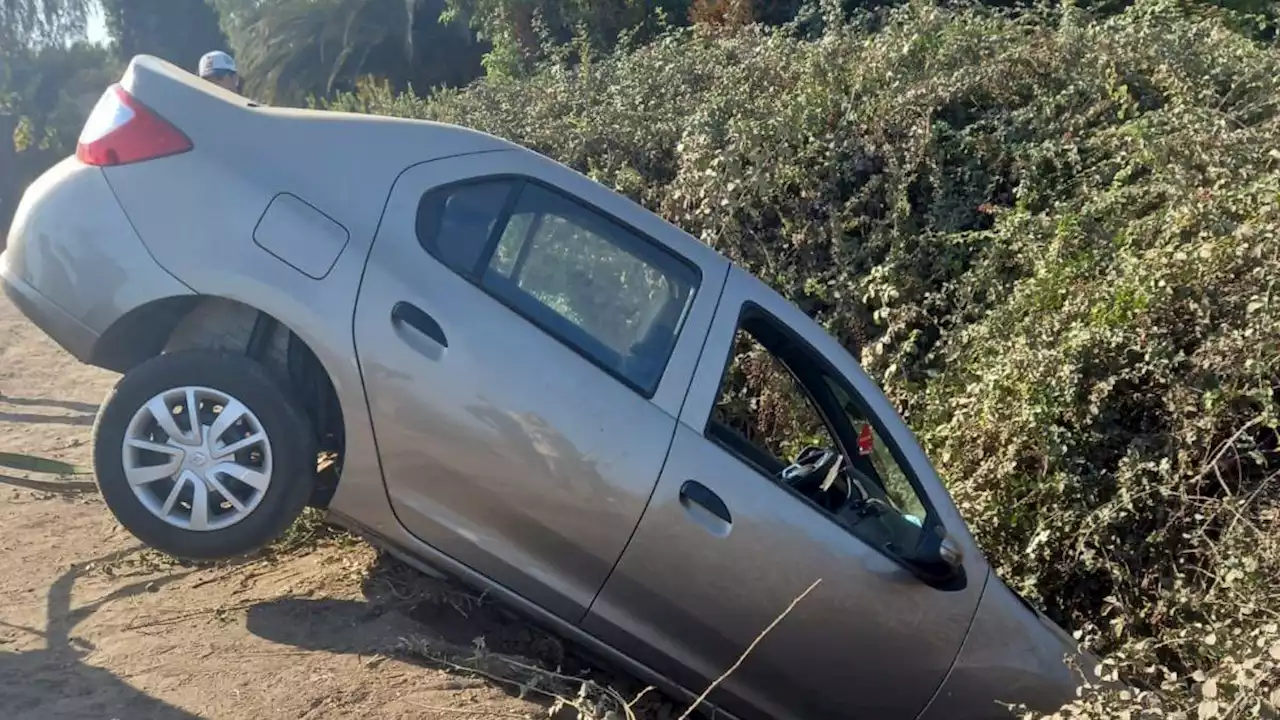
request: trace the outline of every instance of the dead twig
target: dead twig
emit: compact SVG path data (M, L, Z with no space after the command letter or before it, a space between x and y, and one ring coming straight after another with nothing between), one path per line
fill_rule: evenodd
M636 694L636 696L629 702L625 704L628 709L634 708L637 703L649 693L655 690L654 686L650 686Z
M723 674L710 684L707 688L677 720L687 720L694 710L725 680L734 672L735 672L761 641L809 594L819 585L822 579L818 578L808 588L794 599L783 612L772 621L750 644L740 656Z
M1202 463L1202 469L1196 480L1202 479L1208 475L1211 470L1215 469L1217 464L1228 450L1233 449L1237 441L1250 429L1263 421L1264 417L1260 415L1251 419L1238 428L1231 437L1219 445L1216 451ZM1230 490L1223 483L1223 490L1231 495ZM1223 482L1219 475L1219 483Z
M125 630L138 630L147 628L174 624L199 617L218 613L245 610L257 604L258 600L214 608L203 609L144 623L131 624L126 626Z
M206 585L214 583L245 571L253 566L253 562L251 561L237 565L229 570L204 579L197 582L192 585L192 589L200 588Z
M46 633L35 629L2 621L0 621L0 626L6 627L33 635L37 637L44 638L46 637Z

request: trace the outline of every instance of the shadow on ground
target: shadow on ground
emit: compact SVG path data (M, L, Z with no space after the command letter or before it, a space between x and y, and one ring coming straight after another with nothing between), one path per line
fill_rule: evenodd
M0 404L23 408L39 408L68 411L75 414L55 414L35 412L14 412L0 411L0 421L22 424L61 424L86 427L93 425L99 406L94 404L53 399L13 397L0 394Z
M36 407L57 408L81 413L96 414L99 408L96 404L40 398L21 398L0 394L0 403L23 407Z
M0 412L0 422L8 422L18 424L60 424L83 427L93 426L95 416L91 414L75 415L60 415L29 413L18 413Z
M483 676L507 694L550 705L555 696L573 697L586 679L614 690L629 700L643 688L631 680L589 670L594 664L570 650L553 635L459 587L429 577L383 553L367 573L363 583L364 600L340 600L291 597L260 603L248 609L247 629L261 638L300 649L363 655L388 655L469 678ZM636 713L642 718L673 718L669 702L652 692Z
M561 642L482 602L476 596L426 576L382 554L363 580L363 601L290 597L258 603L247 610L247 630L258 637L303 650L362 655L388 655L414 663L474 677L477 673L462 669L474 666L475 639L483 637L488 653L501 653L534 667L563 668L564 650ZM508 682L504 673L490 680L509 695L520 695L525 678L512 676ZM526 697L536 701L550 698Z
M0 703L6 719L89 718L144 718L160 720L199 720L199 716L186 712L143 693L108 671L85 663L83 658L94 649L87 642L71 635L75 626L105 605L147 592L153 592L191 571L184 571L127 585L79 608L71 609L71 596L75 580L92 564L111 562L138 550L131 548L74 565L54 582L47 597L46 626L43 630L6 625L10 628L45 638L45 649L17 652L0 652Z
M99 492L96 483L92 481L76 480L66 480L48 481L16 477L0 473L0 485L6 485L38 491L70 496L75 496Z

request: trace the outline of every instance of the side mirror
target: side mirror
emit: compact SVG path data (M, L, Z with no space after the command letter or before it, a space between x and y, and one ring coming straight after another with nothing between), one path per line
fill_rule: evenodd
M953 568L963 568L963 552L958 543L948 533L940 540L938 551L940 560Z
M946 590L958 590L965 587L967 580L963 562L963 551L958 543L939 526L925 531L915 552L907 559L917 574L922 580L939 589Z

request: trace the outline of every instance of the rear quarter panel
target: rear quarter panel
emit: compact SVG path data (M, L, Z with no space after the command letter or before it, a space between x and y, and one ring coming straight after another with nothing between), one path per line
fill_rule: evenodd
M84 343L63 337L54 337L82 360L87 359L94 339L124 314L152 300L192 293L189 289L156 263L122 210L100 168L87 166L73 157L65 159L38 178L25 192L10 229L2 263L6 277L33 290L86 328ZM57 328L45 328L46 332L57 334Z
M137 232L158 263L198 294L231 299L273 315L307 343L330 375L341 404L346 426L346 456L336 509L347 490L386 499L355 353L352 324L355 301L367 257L391 189L398 175L413 164L446 156L490 151L512 146L484 134L445 126L327 112L261 108L157 60L145 58L132 62L121 86L192 138L195 148L188 153L139 164L107 168L105 175ZM347 240L321 278L311 277L254 240L270 202L286 192L345 230ZM367 512L358 518L376 532L395 534L390 512ZM296 237L272 237L297 251L315 240L299 229Z
M143 163L106 168L106 177L137 232L158 263L197 292L230 298L271 313L310 343L333 349L337 363L354 367L351 322L357 286L392 185L403 170L421 161L512 147L495 138L460 128L338 113L261 108L159 61L146 58L132 62L121 84L145 104L191 137L195 148L188 153ZM270 204L284 194L342 230L339 245L309 235L315 224L295 223L294 237L284 237L270 221L271 241L289 246L296 255L312 244L337 258L324 264L322 278L312 277L281 259L254 239Z
M321 281L307 276L253 242L254 229L276 192L289 191L303 198L327 195L295 184L268 169L257 171L251 162L242 167L214 154L199 152L146 164L109 169L107 175L137 229L159 263L199 294L234 300L272 315L300 337L311 348L332 379L347 427L343 477L381 477L362 386L354 355L352 316L356 293L383 201L395 172L369 176L367 187L344 202L311 202L351 231L351 240Z

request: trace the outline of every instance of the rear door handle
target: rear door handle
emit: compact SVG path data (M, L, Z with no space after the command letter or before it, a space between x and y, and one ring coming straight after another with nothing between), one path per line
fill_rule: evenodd
M688 480L682 486L679 493L681 504L689 509L690 505L695 505L710 513L727 525L732 523L732 517L726 505L718 495L704 485L696 481Z
M434 318L418 307L405 301L399 301L393 307L391 314L392 322L406 324L428 337L443 347L448 348L447 338L442 328Z

